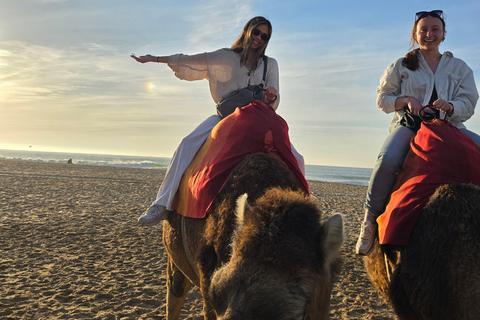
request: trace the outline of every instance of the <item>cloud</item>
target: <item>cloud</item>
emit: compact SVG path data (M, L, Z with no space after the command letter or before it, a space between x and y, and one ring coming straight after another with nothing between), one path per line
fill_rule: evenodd
M11 104L18 102L36 102L48 99L52 102L61 102L66 106L75 99L96 98L108 97L114 100L120 96L127 98L135 95L133 87L128 85L139 75L132 70L134 64L128 55L122 55L117 47L93 43L87 43L72 47L43 46L19 41L9 41L0 43L6 49L2 50L0 57L0 65L4 66L0 80L3 84L0 88L0 101Z
M39 0L39 2L43 4L54 3L65 3L70 1L72 0Z
M216 0L211 1L200 1L195 3L187 12L185 19L192 29L186 37L189 48L192 52L203 51L212 51L224 47L230 47L239 35L241 30L247 21L254 16L252 8L254 2L250 0L248 1L234 0L230 1Z

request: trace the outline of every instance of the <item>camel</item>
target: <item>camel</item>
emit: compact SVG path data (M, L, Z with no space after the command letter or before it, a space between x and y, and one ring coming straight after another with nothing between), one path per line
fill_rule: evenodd
M372 253L364 258L365 267L372 283L392 305L399 319L445 320L458 319L466 320L480 319L480 248L480 238L478 234L480 227L480 187L470 184L450 184L439 187L429 200L415 226L406 246L379 245L377 240Z
M168 255L167 280L167 320L178 319L185 299L191 286L199 286L203 299L204 319L209 320L282 319L327 319L331 291L336 276L340 270L339 250L344 240L342 215L336 213L325 222L321 222L321 213L316 203L302 191L298 179L282 161L266 153L259 153L248 156L237 166L216 198L208 215L202 219L187 218L173 213L163 225L163 240Z

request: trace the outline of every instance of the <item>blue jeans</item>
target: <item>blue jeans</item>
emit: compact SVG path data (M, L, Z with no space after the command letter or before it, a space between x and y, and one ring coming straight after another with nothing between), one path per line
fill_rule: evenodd
M396 181L396 174L401 168L408 152L410 148L410 143L411 139L416 133L412 130L401 125L397 124L391 132L382 146L370 179L364 206L368 212L377 217L382 214L385 210L387 200ZM466 129L460 129L460 131L469 137L480 146L480 136Z

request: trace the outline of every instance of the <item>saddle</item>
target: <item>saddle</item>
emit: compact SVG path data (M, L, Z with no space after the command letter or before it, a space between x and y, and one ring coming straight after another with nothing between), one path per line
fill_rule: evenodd
M257 100L243 108L238 108L231 114L218 123L205 142L184 174L174 199L172 207L181 215L192 218L204 218L210 209L213 202L236 166L248 155L256 153L268 153L282 160L297 177L301 183L305 192L309 193L308 184L291 150L291 146L288 134L288 126L284 119L277 115L274 109L261 101Z
M415 137L411 139L410 149L398 176L385 211L377 220L379 231L379 244L406 245L414 225L430 197L440 185L448 184L471 183L480 186L480 147L471 139L447 121L435 119L430 122L423 122Z

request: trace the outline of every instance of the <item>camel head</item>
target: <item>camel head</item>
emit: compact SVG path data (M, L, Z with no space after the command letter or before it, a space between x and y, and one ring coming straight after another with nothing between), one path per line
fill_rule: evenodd
M301 192L284 190L273 188L252 204L247 203L248 195L243 195L237 200L236 229L233 235L231 259L216 271L213 277L209 294L218 319L226 320L247 319L265 319L290 320L314 319L308 315L314 313L316 319L327 318L330 295L335 275L339 272L339 251L344 239L342 215L334 215L325 223L321 223L321 212L315 203Z

